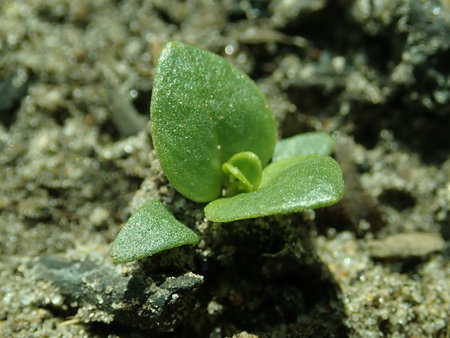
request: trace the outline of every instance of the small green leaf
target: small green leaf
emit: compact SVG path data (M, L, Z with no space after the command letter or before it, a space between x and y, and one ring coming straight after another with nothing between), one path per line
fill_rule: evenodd
M227 162L222 165L222 169L225 174L226 178L225 186L227 187L227 191L226 195L229 196L244 192L249 192L257 189L260 185L262 173L262 165L257 155L251 152L241 152L232 156Z
M163 47L156 66L151 105L152 135L162 168L175 189L188 198L198 202L208 202L220 196L223 180L222 164L235 154L247 151L254 152L261 161L262 167L266 165L272 156L276 141L276 128L274 116L263 94L249 77L219 56L210 52L179 42L169 42Z
M111 255L115 263L124 263L140 259L162 251L188 244L193 245L198 244L199 240L196 234L189 228L175 219L173 215L167 210L161 202L157 201L149 201L132 215L117 236L112 245Z
M244 193L228 198L218 199L208 204L205 208L205 214L208 219L218 222L224 222L290 212L296 212L308 209L313 209L331 205L339 201L343 197L344 187L342 176L342 172L337 162L329 156L317 154L309 154L292 157L271 164L264 170L261 184L258 190L248 193Z
M264 169L260 186L262 188L270 184L271 181L276 178L285 170L296 165L303 160L303 157L300 155L285 158L276 162L273 162Z
M317 154L330 155L334 149L335 141L328 133L322 132L311 132L302 134L281 140L277 143L275 149L272 161L275 162L285 158L297 155L310 154Z

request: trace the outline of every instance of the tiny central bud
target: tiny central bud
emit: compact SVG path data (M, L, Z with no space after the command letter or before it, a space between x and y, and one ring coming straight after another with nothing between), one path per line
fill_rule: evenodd
M222 165L222 169L225 175L225 196L232 196L241 193L254 191L259 187L262 175L262 165L258 156L252 152L247 151L235 154L226 162Z

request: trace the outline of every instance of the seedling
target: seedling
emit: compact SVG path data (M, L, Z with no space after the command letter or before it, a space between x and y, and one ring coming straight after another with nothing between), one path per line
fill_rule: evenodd
M274 116L263 94L250 78L218 55L180 42L169 42L163 47L156 66L151 105L152 137L162 168L175 189L187 198L197 202L210 202L205 209L205 215L210 221L225 222L324 207L335 203L341 199L344 188L341 169L335 160L328 156L332 151L335 140L325 133L309 133L276 142L276 128ZM133 214L113 243L112 256L115 262L123 263L144 257L171 248L187 244L197 245L198 238L193 231L173 218L160 202L150 201Z

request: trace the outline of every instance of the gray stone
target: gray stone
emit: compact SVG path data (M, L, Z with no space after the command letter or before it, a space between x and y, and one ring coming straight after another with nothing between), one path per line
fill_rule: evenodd
M158 283L141 273L133 273L126 276L122 274L120 266L104 265L88 260L73 261L53 256L46 256L35 259L30 265L32 278L49 281L59 289L60 294L65 298L61 306L77 307L85 322L99 321L107 323L115 321L126 326L161 332L172 331L183 319L186 314L190 312L196 292L203 282L203 277L190 272L172 277L168 277L162 282Z

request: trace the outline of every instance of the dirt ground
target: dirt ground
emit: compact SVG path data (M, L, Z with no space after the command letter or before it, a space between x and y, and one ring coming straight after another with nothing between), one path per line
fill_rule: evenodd
M281 0L273 1L247 0L77 0L0 0L0 337L254 337L449 337L450 331L450 155L450 2L446 0ZM346 190L344 199L333 207L309 212L220 224L204 219L203 206L178 195L164 175L152 146L149 110L155 61L165 41L182 40L220 54L252 77L267 96L276 117L280 138L315 130L333 133L338 141L334 155L343 168ZM109 254L111 242L131 213L149 199L160 199L177 218L195 231L202 238L198 247L182 247L132 264L114 265Z

